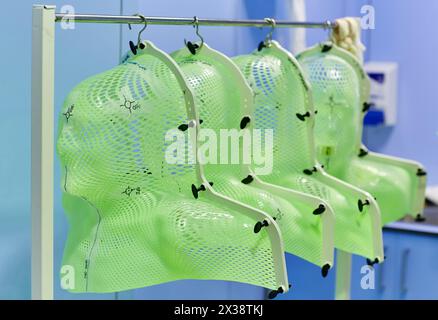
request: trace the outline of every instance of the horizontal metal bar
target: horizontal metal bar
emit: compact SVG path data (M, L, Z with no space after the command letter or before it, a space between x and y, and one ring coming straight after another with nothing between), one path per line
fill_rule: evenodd
M124 16L116 15L76 14L57 13L55 17L55 21L58 22L69 20L73 20L79 23L103 23L126 24L144 24L143 20L140 16L134 15L128 15ZM204 26L235 26L258 27L268 27L272 25L267 21L263 20L245 20L211 19L204 19L198 18L198 24ZM331 21L321 22L304 22L282 21L275 21L276 27L287 28L295 28L299 27L310 28L316 28L331 29L335 27L336 23ZM170 17L155 17L145 17L147 24L154 25L194 25L194 18Z

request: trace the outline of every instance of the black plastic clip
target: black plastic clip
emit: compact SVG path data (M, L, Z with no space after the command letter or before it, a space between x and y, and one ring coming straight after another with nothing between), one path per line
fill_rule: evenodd
M379 263L380 262L378 258L376 258L373 260L371 260L367 258L366 261L368 266L369 266L373 267L374 265Z
M297 118L302 121L306 121L305 120L306 117L310 117L310 112L307 111L305 114L302 114L296 113Z
M303 170L303 173L307 175L311 175L315 172L317 172L317 168L315 167L311 168L313 169L307 169Z
M261 51L264 47L265 49L266 45L264 41L261 41L258 46L258 51Z
M360 198L358 201L358 208L360 212L362 212L364 207L364 206L369 205L370 205L370 203L368 199L367 199L364 201L363 202Z
M138 46L136 45L135 45L133 41L129 41L129 46L131 51L135 56L137 53L138 48L143 49L145 48L145 45L142 43L141 42Z
M240 181L244 184L250 184L254 179L252 175L249 175Z
M329 264L325 264L321 269L321 273L323 278L327 277L329 271L331 267Z
M415 222L421 222L419 223L426 221L426 219L423 215L419 213L419 214L416 215Z
M197 54L196 53L196 51L199 47L199 45L195 43L193 43L189 41L187 41L186 45L188 49L192 54L193 55Z
M364 102L363 104L363 108L362 110L364 113L368 111L374 104L372 103Z
M133 41L129 41L129 46L131 51L135 56L137 53L137 47L134 43Z
M201 186L199 188L197 187L193 184L191 185L192 193L195 199L198 199L199 193L201 191L205 191L206 189L204 185L202 183ZM213 186L213 182L209 182L210 186Z
M190 124L180 124L182 125L178 126L178 130L183 131L183 132L187 130L188 128L193 126L192 123L188 123ZM201 118L199 121L200 125L201 123L202 125L203 121Z
M331 44L327 43L323 45L321 49L322 54L323 53L328 52L332 49L333 45L330 43Z
M251 120L249 116L244 116L241 121L240 124L240 129L244 129Z
M325 212L326 208L325 205L321 204L313 211L314 216L315 215L320 215Z
M420 177L421 176L426 176L427 174L427 172L420 168L418 168L416 175Z
M358 157L366 157L364 156L368 155L369 152L366 150L362 148L361 148L359 152Z
M265 227L269 226L269 224L267 220L263 220L261 223L260 221L255 224L254 229L254 233L259 233L262 228Z
M269 300L270 299L274 299L278 294L284 293L284 291L282 287L280 287L276 290L272 290L268 295ZM291 288L291 285L289 285L289 288Z

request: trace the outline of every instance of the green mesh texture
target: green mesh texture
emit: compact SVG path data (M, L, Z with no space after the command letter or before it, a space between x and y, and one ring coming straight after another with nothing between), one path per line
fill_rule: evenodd
M352 66L339 57L328 54L318 56L314 56L299 60L302 67L311 84L315 108L319 112L315 118L315 134L316 148L318 159L325 167L328 172L332 173L345 171L346 161L357 155L357 136L361 131L358 125L361 115L361 111L359 107L360 97L360 89L359 80Z
M244 184L240 181L247 176L243 173L241 164L208 164L204 166L206 179L214 183L213 189L225 195L262 210L275 218L281 230L286 251L309 261L319 266L322 266L328 262L322 253L323 240L322 227L323 220L312 213L315 208L310 208L307 204L295 202L276 195L252 184ZM185 47L171 55L182 69L195 95L195 104L198 109L199 116L203 121L200 129L210 129L220 135L220 129L240 129L240 121L245 114L243 110L244 105L252 104L250 88L246 87L250 95L250 101L245 100L244 92L239 89L245 81L235 65L229 60L224 62L221 54L205 46L193 56Z
M369 192L374 195L381 209L382 225L402 219L407 214L416 214L420 212L412 212L411 210L415 195L415 182L417 178L415 174L411 174L406 170L400 167L383 163L370 159L356 157L352 158L348 169L343 171L341 178Z
M368 79L359 62L349 53L333 45L333 49L327 52L321 52L318 47L310 49L300 54L298 58L312 86L315 106L318 111L316 119L315 133L316 147L318 159L325 167L327 171L337 177L371 193L376 199L381 209L382 224L393 222L408 214L418 214L411 211L415 205L419 180L416 166L412 166L412 170L408 170L396 163L389 163L360 153L363 123L363 107L368 98L367 85Z
M368 214L359 213L357 206L358 197L352 192L344 191L337 191L336 184L328 185L320 179L322 169L310 175L303 174L303 170L312 168L317 162L315 156L313 130L313 119L314 110L308 85L296 60L275 42L271 46L248 55L238 56L234 60L255 92L255 128L271 128L275 129L274 140L274 171L269 175L260 177L265 181L310 194L325 200L333 209L335 214L335 247L345 251L374 259L375 255L373 244L372 220ZM302 115L308 114L312 116L300 120L297 114ZM304 214L311 215L307 210Z
M237 281L277 289L272 248L266 230L254 236L253 227L257 221L242 214L222 203L193 198L190 185L197 182L194 165L170 165L165 160L165 132L187 122L186 108L182 90L174 75L162 60L141 52L121 65L83 81L68 95L59 118L57 149L63 170L62 188L64 192L63 201L70 227L62 264L75 267L75 292L112 292L152 285L179 279L211 279Z

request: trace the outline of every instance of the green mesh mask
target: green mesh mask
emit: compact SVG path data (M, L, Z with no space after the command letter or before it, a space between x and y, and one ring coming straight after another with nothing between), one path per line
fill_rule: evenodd
M426 181L424 168L419 163L369 152L361 143L364 116L369 107L368 101L370 88L369 80L361 65L352 54L330 43L326 43L312 48L300 54L298 58L311 83L314 95L315 105L318 112L316 119L315 135L318 160L324 165L327 171L337 177L369 192L375 196L381 209L382 224L395 221L408 214L420 216L423 210Z
M325 202L333 209L335 216L335 247L344 251L360 255L373 260L383 261L381 228L379 209L372 197L368 194L327 174L317 162L315 157L313 132L315 112L313 108L309 86L296 59L273 40L269 46L249 55L237 56L234 60L254 91L255 107L255 128L274 128L274 168L273 173L259 177L264 181L310 194ZM371 205L367 208L359 211L357 204L359 199L366 201ZM303 214L312 215L307 209Z
M177 65L165 54L148 42L143 42L144 48L117 67L83 81L68 96L60 116L57 148L63 170L63 204L71 225L64 253L63 264L74 268L75 278L73 292L112 292L147 286L180 279L214 279L244 282L273 289L283 288L286 292L288 283L285 266L283 245L278 225L270 216L216 194L203 178L201 167L193 164L169 164L165 159L166 148L170 143L165 137L168 132L184 124L196 131L199 123L193 105L193 96L186 84ZM267 220L270 226L256 235L253 231L254 225L261 220ZM198 200L193 197L192 184L204 191ZM185 155L191 154L196 145L187 144Z
M251 136L255 142L256 134L252 132L253 124L253 93L236 65L227 57L203 44L194 55L185 47L171 55L181 68L195 95L195 104L202 122L201 131L210 131L220 140L221 148L218 152L222 158L225 152L222 148L224 140L222 134L223 130L233 130L241 135L239 150L240 159L232 164L230 154L228 164L210 161L204 167L206 179L213 183L213 189L224 195L266 212L275 218L281 229L286 251L303 258L321 267L324 277L333 262L333 215L331 209L319 199L282 187L263 183L255 173L257 168L251 168L250 164L244 161L244 155L250 155L251 151L244 148L245 137ZM269 224L264 221L259 221L254 227L255 237L261 229L270 228ZM231 148L224 148L231 153ZM324 214L317 214L321 212L327 209Z

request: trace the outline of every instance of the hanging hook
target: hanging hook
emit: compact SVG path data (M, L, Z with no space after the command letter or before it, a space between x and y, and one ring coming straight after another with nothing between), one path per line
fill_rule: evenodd
M272 36L276 26L276 21L272 18L265 18L264 20L271 25L271 29L269 33L266 36L264 40L265 41L260 42L259 46L258 47L258 51L260 51L265 47L270 47L271 45L272 40Z
M129 45L132 52L135 56L137 53L137 48L144 49L144 45L141 42L141 36L142 32L146 29L148 24L147 21L147 20L143 15L139 14L134 14L134 16L137 16L141 18L144 23L144 24L143 28L139 31L137 39L137 43L136 45L131 41L129 41ZM128 26L130 30L132 29L130 23L128 23Z
M144 48L141 48L141 35L143 31L147 28L148 23L146 19L143 15L139 14L137 15L143 20L144 24L143 28L140 30L138 34L137 45L138 46L142 49Z
M265 18L264 20L271 25L271 29L267 36L266 35L265 41L265 43L268 47L272 41L272 36L276 26L276 21L272 18Z
M323 28L325 32L326 31L328 35L328 41L331 41L332 37L333 34L337 26L337 24L332 22L333 21L328 20L327 19Z
M194 15L193 26L195 28L195 32L201 41L200 45L191 42L184 39L184 42L190 52L194 55L196 54L196 50L202 48L204 43L204 40L202 36L200 35L199 30L199 20L196 15L195 17Z

